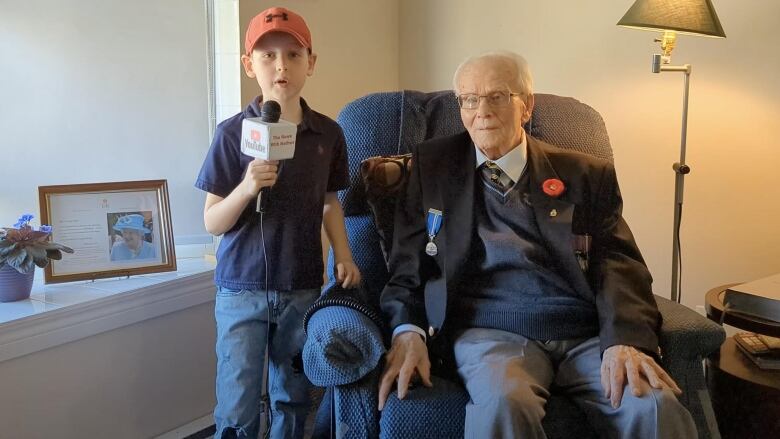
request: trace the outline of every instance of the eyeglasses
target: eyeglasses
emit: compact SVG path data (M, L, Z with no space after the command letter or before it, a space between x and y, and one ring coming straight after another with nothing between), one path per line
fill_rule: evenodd
M461 109L472 110L479 108L479 102L481 98L485 98L487 103L491 107L496 108L508 106L511 102L512 97L521 96L521 93L516 93L497 91L498 92L493 92L486 95L470 94L465 94L457 95L456 98Z

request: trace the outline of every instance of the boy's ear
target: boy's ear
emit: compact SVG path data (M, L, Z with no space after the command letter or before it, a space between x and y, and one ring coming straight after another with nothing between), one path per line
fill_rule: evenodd
M312 76L314 72L314 68L316 63L317 58L317 54L315 53L311 53L308 57L308 65L307 76Z
M253 67L252 60L251 56L245 55L241 55L241 61L244 68L245 72L249 78L254 78L257 76L256 75L253 71Z

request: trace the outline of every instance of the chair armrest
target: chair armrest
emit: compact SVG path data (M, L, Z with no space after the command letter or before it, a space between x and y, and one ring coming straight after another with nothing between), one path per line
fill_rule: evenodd
M694 360L705 357L718 349L725 339L725 331L721 326L687 307L656 295L655 298L663 320L660 339L660 347L666 362L672 359Z
M376 368L385 351L381 330L367 315L351 307L334 305L320 308L309 317L307 323L307 335L303 350L304 372L314 385L325 387L349 384L357 381Z
M378 400L379 377L382 372L380 368L376 368L358 381L345 385L333 387L334 401L334 412L335 438L346 439L373 439L380 438Z

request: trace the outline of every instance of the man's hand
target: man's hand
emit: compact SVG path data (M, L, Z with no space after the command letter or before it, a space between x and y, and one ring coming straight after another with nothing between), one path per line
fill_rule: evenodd
M350 288L359 285L361 280L361 274L354 261L350 260L349 261L339 262L336 263L335 272L337 281L341 283L343 288Z
M619 407L623 396L624 388L627 383L634 396L643 396L648 389L648 385L658 389L668 388L678 395L683 393L674 381L656 362L653 358L633 347L624 345L614 345L604 351L601 367L601 382L604 389L604 396L610 399L613 408Z
M393 384L397 380L398 399L402 399L406 396L411 379L415 376L419 376L425 386L432 387L430 376L430 363L426 346L420 335L414 332L402 332L395 337L390 350L386 356L385 368L380 382L379 395L379 410L383 409Z

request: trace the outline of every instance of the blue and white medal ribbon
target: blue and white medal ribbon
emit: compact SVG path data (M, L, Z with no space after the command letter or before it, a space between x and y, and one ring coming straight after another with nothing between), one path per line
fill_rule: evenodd
M442 224L442 212L439 210L431 208L427 214L427 232L429 241L426 245L425 250L426 254L433 256L437 255L438 249L434 241L434 240L440 229Z

